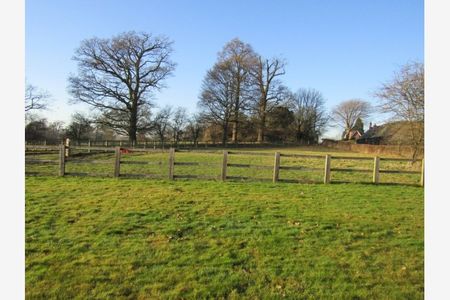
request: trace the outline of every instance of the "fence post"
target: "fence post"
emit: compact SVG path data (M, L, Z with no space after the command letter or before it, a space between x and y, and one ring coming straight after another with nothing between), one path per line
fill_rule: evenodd
M374 160L373 177L373 183L378 184L379 182L379 169L380 159L377 155L375 158L374 156Z
M175 154L175 150L174 148L170 148L169 151L169 176L168 174L169 180L173 180L174 176L174 166Z
M122 141L119 141L119 146L122 147Z
M280 154L279 152L275 152L274 164L273 175L273 181L274 183L278 181L279 180L279 176L280 160Z
M64 144L60 144L59 155L59 176L64 176L65 174L65 146Z
M65 153L65 157L69 157L70 155L70 139L68 138L66 138L65 143L65 148L66 146Z
M325 157L325 162L324 179L324 184L327 184L331 182L331 155L327 154Z
M90 150L91 146L91 141L89 138L88 143L88 153L91 153L91 148Z
M120 147L115 147L115 156L114 173L114 177L119 177L120 175L120 164L121 154Z
M108 147L108 142L109 141L105 140L105 147Z
M423 188L424 184L424 173L425 169L424 164L425 160L423 157L422 161L421 172L421 179L420 184Z
M47 140L45 138L44 142L44 146L48 145L47 144Z
M228 151L224 150L223 153L223 161L222 165L221 180L224 181L226 180L227 174L228 155Z

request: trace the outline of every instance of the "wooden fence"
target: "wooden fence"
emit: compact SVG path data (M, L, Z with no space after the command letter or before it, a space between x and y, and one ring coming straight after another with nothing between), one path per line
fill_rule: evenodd
M417 150L417 157L422 158L424 155L424 150L423 146L416 149L410 145L384 145L362 144L358 144L353 141L335 141L327 139L321 143L322 146L327 147L334 149L362 153L370 155L394 155L404 157L412 157L414 153Z
M132 143L127 140L70 140L70 146L99 147L104 147L109 148L118 146L122 147L126 147L148 149L169 149L173 147L180 149L191 149L214 148L222 148L223 146L221 142L206 141L199 141L196 143L184 140L176 143L171 140L168 141L163 144L158 140L149 139L147 140L140 140ZM241 141L238 143L229 143L225 146L228 148L257 148L280 147L309 146L310 144L302 142L266 142L262 143L254 141L250 142ZM43 147L47 146L54 147L66 142L66 140L35 140L25 141L26 147L33 148L37 146Z
M376 184L380 184L380 174L384 173L405 174L421 174L420 185L424 186L424 161L422 160L421 167L421 171L399 170L392 170L380 169L380 161L397 161L410 162L410 159L397 158L365 157L338 156L309 154L287 154L276 152L273 154L265 152L229 151L222 151L223 158L220 164L221 172L216 176L186 175L176 175L176 166L210 166L214 164L210 162L198 162L176 161L176 152L186 152L181 150L169 149L167 158L168 165L167 176L155 174L124 174L120 171L121 165L128 164L142 165L161 164L161 162L143 161L123 160L122 157L121 147L108 148L82 147L68 147L64 145L57 146L39 146L35 149L45 149L58 150L58 160L26 159L26 164L51 164L58 165L58 176L72 175L85 176L94 174L82 173L70 173L66 172L66 163L110 164L113 162L113 177L132 177L165 178L172 180L180 178L216 179L224 181L231 179L252 179L252 178L241 176L228 176L228 168L242 168L271 169L273 174L271 178L264 178L259 180L269 180L275 183L279 181L292 182L299 182L298 180L284 179L280 177L280 170L293 170L305 172L318 171L323 172L323 183L328 184L332 182L331 177L332 172L355 172L372 173L372 183ZM110 152L114 152L114 161L98 160L79 160L68 157L72 150ZM273 165L262 165L229 163L229 155L264 156L274 156ZM306 158L323 159L324 164L324 168L316 168L301 166L294 166L282 165L282 157ZM336 160L365 160L373 161L373 167L364 169L362 168L337 168L332 166L332 162ZM157 152L161 153L161 150L156 151L141 149L132 149L133 152ZM221 154L217 151L205 151L191 151L195 153L210 153ZM40 175L36 172L26 172L27 175Z

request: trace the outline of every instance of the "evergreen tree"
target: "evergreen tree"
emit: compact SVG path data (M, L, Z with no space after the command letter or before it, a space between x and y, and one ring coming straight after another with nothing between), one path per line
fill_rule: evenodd
M364 124L361 118L358 118L355 123L355 124L352 129L352 130L356 130L360 132L362 134L364 134Z

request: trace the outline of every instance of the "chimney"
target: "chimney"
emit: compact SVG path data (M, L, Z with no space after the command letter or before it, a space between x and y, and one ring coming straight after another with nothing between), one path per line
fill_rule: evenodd
M369 131L372 127L372 122L370 122L369 127Z

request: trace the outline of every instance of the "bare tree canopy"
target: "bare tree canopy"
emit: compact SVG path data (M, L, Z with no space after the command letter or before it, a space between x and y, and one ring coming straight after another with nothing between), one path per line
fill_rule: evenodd
M258 97L255 97L256 103L256 111L259 123L258 125L257 138L257 142L261 143L264 142L264 133L266 125L266 121L267 113L279 104L283 97L285 90L278 78L279 77L285 74L285 62L279 58L265 59L263 59L260 55L251 69L250 73L254 80Z
M198 143L201 133L203 129L203 120L201 116L197 114L195 114L189 118L188 123L186 130L191 140L195 147L198 147Z
M409 121L424 121L424 68L423 63L413 62L402 66L399 72L395 72L393 79L383 84L374 94L381 101L380 108L382 112L393 114L393 117L400 120Z
M233 91L233 102L234 100L232 119L233 126L232 131L232 142L237 143L237 139L240 115L241 115L242 111L246 109L249 102L249 95L252 89L250 77L250 71L252 67L256 62L257 56L250 44L245 43L237 38L235 38L226 44L219 54L219 62L228 64L231 76L230 84Z
M165 107L159 110L154 119L152 123L152 127L159 139L161 143L163 150L164 148L168 130L170 125L170 119L173 113L172 108L171 106L165 106Z
M198 104L202 112L203 118L211 123L220 125L222 128L222 144L226 146L228 135L228 127L231 120L235 105L234 89L232 83L233 75L231 70L231 66L229 62L217 62L207 73L203 81L201 94Z
M90 134L93 132L92 121L92 120L83 114L78 112L74 114L73 113L71 122L68 125L66 131L66 135L73 140L80 142L80 140L84 139L88 139Z
M380 110L385 113L391 114L393 119L407 122L410 134L407 140L409 144L414 145L413 161L423 149L424 139L424 104L425 100L424 87L424 68L423 63L417 62L413 62L402 66L399 71L394 73L394 78L383 84L374 94L380 101Z
M329 119L328 115L325 108L325 100L322 94L318 91L314 89L299 89L296 93L291 96L291 106L294 112L294 121L296 129L296 139L298 142L303 141L310 143L317 143L318 139L325 127Z
M173 140L175 144L175 147L177 147L180 140L183 134L188 121L188 117L186 108L182 107L178 107L174 112L172 118L171 127L173 136Z
M33 110L42 110L47 109L48 101L50 99L50 95L48 92L39 90L37 87L30 84L26 84L25 91L25 112L27 112Z
M336 125L341 126L347 132L353 128L358 118L365 119L370 115L372 108L369 102L359 99L353 99L342 102L338 105L332 110L331 117L333 121Z
M73 58L78 64L78 75L69 77L69 91L74 102L83 102L92 106L102 114L99 122L112 128L118 132L128 134L130 142L135 142L137 132L149 130L151 125L148 119L151 103L150 99L154 92L164 87L163 82L173 71L176 65L169 59L172 52L172 43L165 37L160 36L156 37L148 33L126 32L113 37L105 39L95 38L84 40L76 51Z

